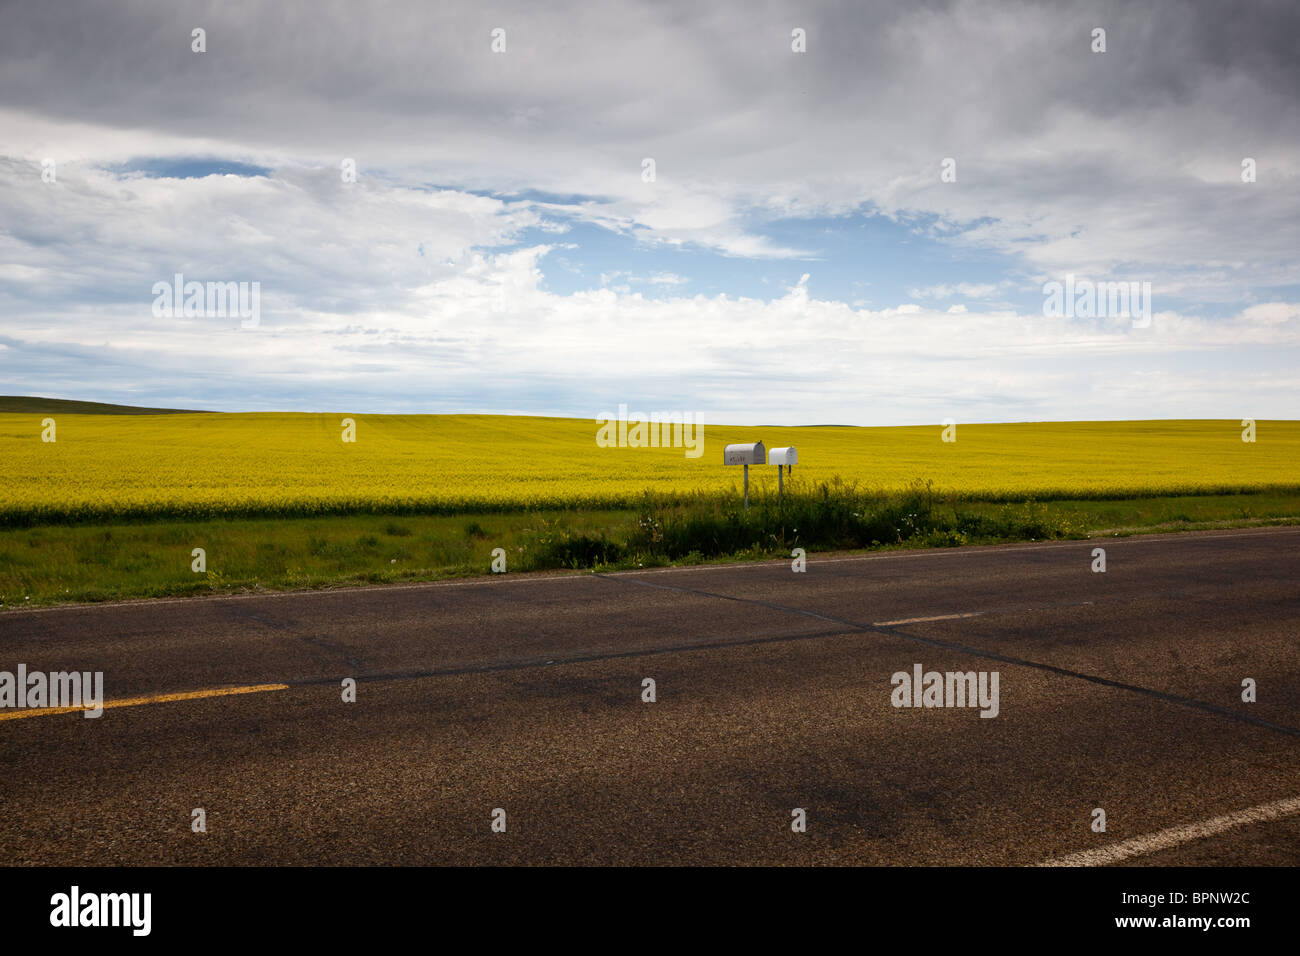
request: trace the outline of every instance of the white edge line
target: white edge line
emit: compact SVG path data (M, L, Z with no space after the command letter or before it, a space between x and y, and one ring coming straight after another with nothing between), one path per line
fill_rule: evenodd
M1195 823L1173 827L1111 845L1052 859L1034 865L1040 867L1085 867L1114 864L1138 856L1151 854L1189 842L1206 838L1239 826L1276 820L1300 813L1300 795L1249 808Z
M912 618L878 622L874 622L872 626L879 627L895 626L962 619L977 617L996 612L984 611L957 613Z

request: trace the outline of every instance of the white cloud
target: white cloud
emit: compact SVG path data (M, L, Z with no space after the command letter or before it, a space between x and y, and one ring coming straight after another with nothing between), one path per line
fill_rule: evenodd
M1167 289L1226 298L1254 285L1290 281L1300 240L1300 112L1284 8L1241 19L1214 5L1103 3L1093 14L1109 23L1112 51L1091 54L1086 25L1060 5L1009 7L991 0L961 0L952 4L806 7L777 3L657 10L631 3L551 5L505 4L495 14L511 27L508 53L491 55L483 22L473 5L396 5L382 17L359 18L351 6L286 3L279 9L214 8L207 55L160 43L169 30L188 37L188 14L167 4L83 8L86 30L67 31L48 9L26 8L0 41L0 87L12 156L100 161L158 154L221 155L280 167L292 161L334 167L343 156L411 182L600 196L580 214L667 244L698 242L737 257L805 255L764 235L763 216L842 213L868 204L889 214L937 215L936 233L1022 257L1040 272L1105 275L1125 267ZM808 31L808 53L791 54L787 24L797 19ZM1258 157L1259 182L1241 184L1238 164L1244 155ZM957 159L958 182L939 183L939 160ZM657 182L641 181L641 160L656 158Z
M1000 290L1010 285L1010 283L970 283L962 282L953 285L943 284L917 289L910 290L909 294L917 298L937 298L946 299L956 296L960 296L971 299L986 299L997 295Z
M362 399L378 410L520 409L585 416L617 401L650 402L697 410L716 422L835 421L860 424L1055 418L1221 417L1243 369L1252 374L1252 405L1262 418L1300 416L1300 311L1283 304L1258 305L1223 323L1159 312L1150 329L1137 330L1122 320L1075 321L1009 313L945 312L910 303L875 311L812 298L803 282L771 302L719 295L648 299L635 292L605 289L558 295L541 288L542 265L550 249L542 244L505 254L465 256L455 272L413 288L402 308L358 310L343 325L336 313L307 309L271 310L260 329L241 330L207 319L155 319L142 309L121 307L65 316L57 327L40 314L14 324L6 339L27 361L40 366L79 341L123 383L148 377L154 387L176 396L199 384L207 407L320 407L295 397L293 382L310 381L345 405ZM75 394L74 382L54 380L58 389ZM1159 381L1134 401L1138 383Z

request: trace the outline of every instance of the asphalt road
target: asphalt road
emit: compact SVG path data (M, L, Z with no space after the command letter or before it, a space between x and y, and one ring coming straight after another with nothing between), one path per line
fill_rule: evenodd
M17 611L0 614L0 671L103 671L108 708L98 720L71 713L0 711L0 859L27 864L1032 864L1107 850L1116 864L1300 864L1300 527L808 559L805 574L782 562L612 574L536 577ZM998 715L986 719L976 707L894 707L892 674L922 671L998 672ZM159 695L259 687L246 693L165 700ZM205 809L207 833L191 832L192 809ZM1256 680L1258 701L1242 702L1243 679ZM357 680L356 702L343 702L342 679ZM1106 573L1091 570L1096 546L1106 548ZM794 808L806 811L806 833L791 830ZM505 832L492 831L494 809L505 810ZM643 702L643 679L655 681L655 702ZM1105 810L1106 832L1093 832L1094 810Z

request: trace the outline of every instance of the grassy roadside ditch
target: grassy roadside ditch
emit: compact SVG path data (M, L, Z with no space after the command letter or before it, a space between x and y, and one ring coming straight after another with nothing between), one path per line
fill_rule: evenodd
M1300 523L1300 493L1287 491L1108 499L1060 499L1011 502L969 500L918 482L901 492L878 492L835 481L813 485L793 484L780 502L774 495L755 494L747 513L736 494L662 497L647 494L636 509L553 510L451 515L365 514L288 518L145 521L0 527L0 604L6 609L74 602L435 580L489 574L496 548L503 552L508 573L548 570L621 569L788 556L795 547L809 552L942 547L1257 524ZM205 570L195 572L195 548L203 549Z

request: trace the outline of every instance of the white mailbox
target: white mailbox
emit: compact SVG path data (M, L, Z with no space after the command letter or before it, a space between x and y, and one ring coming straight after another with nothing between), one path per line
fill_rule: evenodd
M726 445L724 449L724 465L744 465L744 508L748 509L749 465L762 465L766 463L766 452L765 447L761 441L750 444L734 444Z
M766 451L762 442L748 444L734 444L726 445L724 449L724 465L762 465L766 463Z
M797 452L794 446L786 446L772 449L769 455L769 463L778 466L778 491L779 499L783 502L783 470L790 470L791 466L797 462Z

